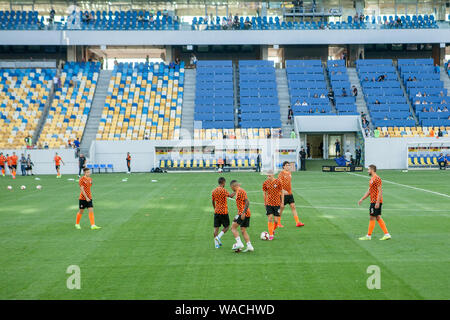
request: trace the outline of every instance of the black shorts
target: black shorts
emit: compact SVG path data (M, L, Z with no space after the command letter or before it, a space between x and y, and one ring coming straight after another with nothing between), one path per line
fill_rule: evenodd
M289 205L287 204L295 203L295 201L293 196L292 194L290 195L284 195L284 205Z
M6 167L4 165L0 165L0 168L3 169Z
M26 166L25 169L27 171L32 170L32 167L30 166Z
M236 215L233 221L234 222L235 222L242 228L248 228L250 225L250 217L246 217L244 218L246 219L242 220L240 215Z
M17 165L12 165L11 168L15 170L17 169Z
M55 166L56 170L59 170L60 166L61 165L57 165Z
M224 228L228 227L230 223L228 214L214 214L214 227L216 228L220 228L218 227L223 226Z
M266 210L266 215L271 215L271 214L275 216L280 216L280 206L271 206L267 205L265 206Z
M375 203L371 203L370 206L370 215L373 216L377 216L381 215L382 207L382 203L380 203L380 206L377 210L375 207Z
M79 200L79 209L82 209L93 208L93 204L92 200L90 201L83 200Z

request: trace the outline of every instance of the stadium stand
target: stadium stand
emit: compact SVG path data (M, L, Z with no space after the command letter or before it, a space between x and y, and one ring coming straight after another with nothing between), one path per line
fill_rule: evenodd
M67 18L67 22L65 26L68 29L76 29L80 28L83 30L178 30L179 28L178 18L167 15L163 15L160 10L153 14L146 10L134 10L109 12L96 10L98 11L73 12Z
M416 125L412 115L407 101L402 89L394 66L391 59L371 59L367 60L356 60L357 70L372 122L375 127L412 127Z
M119 63L114 69L110 82L107 95L96 138L98 140L142 140L147 139L154 140L179 139L180 134L184 81L184 61L172 68L162 63Z
M275 70L272 61L264 60L241 60L239 63L239 71L240 117L240 127L243 129L255 129L281 128L280 111L277 89ZM255 133L260 131L254 130Z
M414 152L408 152L408 168L438 168L439 166L438 158L439 158L442 151L436 148L435 150L417 150ZM450 163L450 154L443 154L448 163Z
M60 76L61 84L61 88L56 88L54 98L51 105L50 110L39 138L39 143L42 147L46 142L50 148L59 148L66 147L69 140L73 141L76 137L81 139L88 118L99 74L100 63L86 62L66 62Z
M16 148L25 146L24 138L28 136L33 137L38 123L49 97L52 86L52 81L57 69L0 69L0 148Z
M327 86L321 60L286 60L286 68L291 105L295 116L300 115L316 115L333 114L331 105L327 96Z
M38 11L16 11L12 10L10 11L0 11L0 30L37 30L42 28L43 24L43 16L40 22L38 16Z
M331 87L334 93L335 97L335 104L336 110L338 114L346 115L353 115L357 114L356 99L352 94L351 87L344 60L328 60L327 65L328 74L330 79Z
M234 105L233 72L232 61L199 61L197 65L196 82L196 86L194 118L195 123L194 137L199 138L202 133L207 133L201 129L223 129L227 131L220 130L225 134L229 133L227 129L234 129ZM211 137L213 137L212 131L207 131L211 133Z
M398 68L407 91L411 104L412 104L419 121L422 126L435 127L441 127L450 126L450 98L447 91L444 87L443 83L440 79L440 75L439 68L435 68L432 59L398 59Z

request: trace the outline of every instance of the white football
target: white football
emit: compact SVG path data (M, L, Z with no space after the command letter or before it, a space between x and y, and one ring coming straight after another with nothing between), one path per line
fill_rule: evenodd
M9 185L7 188L8 190L12 190L12 186Z
M26 188L27 187L23 185L19 188L21 188L21 190L25 190Z
M41 185L37 185L36 187L38 190L42 189L42 186Z
M262 240L269 240L269 233L265 231L261 233L260 238Z

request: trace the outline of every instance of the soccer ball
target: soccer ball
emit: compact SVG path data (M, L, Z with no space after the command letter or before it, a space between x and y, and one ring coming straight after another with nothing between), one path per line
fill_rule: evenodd
M265 231L261 233L260 238L262 240L269 240L269 233Z
M41 191L42 187L41 185L37 185L36 187L39 191L40 189Z
M12 190L12 186L8 186L7 188L8 190Z
M19 188L21 188L21 190L25 190L26 188L27 187L23 185Z

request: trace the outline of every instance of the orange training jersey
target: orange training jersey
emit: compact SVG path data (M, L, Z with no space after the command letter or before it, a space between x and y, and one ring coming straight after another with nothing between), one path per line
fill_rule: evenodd
M131 157L129 154L126 159L127 161L131 161Z
M215 203L215 214L228 214L227 201L227 197L229 196L229 192L224 188L219 186L217 188L212 191L212 199Z
M374 175L371 179L369 183L370 201L372 203L376 203L378 196L378 187L380 187L382 186L382 182L381 178L377 175ZM380 203L384 202L383 201L383 198L381 197Z
M3 166L5 165L5 163L7 160L5 156L1 155L0 158L0 165Z
M11 158L12 165L17 165L18 157L17 155L12 155Z
M92 184L92 179L90 176L89 178L84 176L79 179L79 185L81 189L82 187L84 191L89 199L92 200L91 188ZM83 193L80 190L80 195L79 199L82 200L86 200Z
M236 203L238 211L238 213L242 213L245 208L245 201L248 199L247 194L244 189L241 188L240 187L236 193ZM251 215L250 209L248 208L245 214L246 217L250 217Z
M291 181L292 177L291 172L288 172L284 170L283 170L279 173L278 178L282 183L282 186L285 191L288 192L289 195L292 195Z
M55 165L60 165L60 161L63 159L59 156L56 156L54 157Z
M266 180L263 184L263 191L267 193L265 201L265 205L272 206L280 206L281 204L281 197L283 188L282 185L281 181L279 179L275 179L271 181L270 180Z
M12 158L13 157L9 156L7 158L7 164L9 168L12 164Z

